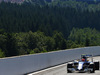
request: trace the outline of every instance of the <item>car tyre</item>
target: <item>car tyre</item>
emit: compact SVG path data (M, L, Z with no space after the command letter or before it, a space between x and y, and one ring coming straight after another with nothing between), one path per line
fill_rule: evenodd
M99 70L99 62L94 62L95 66L95 70Z
M72 64L67 64L67 69L67 73L72 73L72 71L68 70L68 68L73 68Z
M91 63L90 68L94 69L91 71L90 69L90 73L95 73L95 66L96 65L92 64Z

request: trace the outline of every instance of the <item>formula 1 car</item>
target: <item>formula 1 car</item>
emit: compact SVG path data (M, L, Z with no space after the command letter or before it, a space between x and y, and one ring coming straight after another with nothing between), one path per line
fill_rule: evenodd
M74 62L69 62L67 65L67 73L72 73L76 71L81 72L87 72L94 73L96 71L94 70L99 70L99 61L94 62L93 59L92 55L87 55L83 54L82 53L81 58L80 60L74 60ZM91 59L91 60L90 61L90 59Z

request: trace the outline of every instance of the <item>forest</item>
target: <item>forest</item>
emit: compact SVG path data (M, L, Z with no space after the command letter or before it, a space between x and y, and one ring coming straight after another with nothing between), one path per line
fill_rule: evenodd
M45 33L40 31L34 32L31 31L27 32L12 33L8 33L4 32L5 31L1 29L0 32L0 57L6 57L15 56L29 54L41 53L53 51L62 50L73 48L83 47L92 46L100 46L100 32L95 29L87 28L80 29L76 28L73 28L68 37L68 39L64 38L63 34L61 32L55 31L54 31L52 36L46 36Z
M24 0L24 3L28 3L36 5L44 6L45 5L53 6L64 7L71 7L77 9L83 10L87 10L88 8L89 11L93 11L100 10L100 0Z
M69 49L70 48L84 47L89 46L100 46L100 12L99 10L93 11L89 11L89 9L83 11L83 10L78 9L70 7L62 7L45 5L43 6L30 4L24 3L20 5L20 4L7 3L3 2L0 5L0 57L6 57L22 55L28 54L41 53L53 51Z

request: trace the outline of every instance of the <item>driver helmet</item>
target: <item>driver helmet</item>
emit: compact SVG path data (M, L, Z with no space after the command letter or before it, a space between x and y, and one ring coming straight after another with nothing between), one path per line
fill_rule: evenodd
M84 57L83 59L82 57L82 61L85 61Z

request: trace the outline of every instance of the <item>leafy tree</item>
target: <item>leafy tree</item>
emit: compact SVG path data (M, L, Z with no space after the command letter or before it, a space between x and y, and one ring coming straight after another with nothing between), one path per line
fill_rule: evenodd
M88 34L86 37L86 41L85 45L88 46L90 45L90 41L88 37Z
M29 53L27 41L28 41L28 35L25 33L19 32L21 33L18 33L14 34L15 38L16 38L17 48L17 49L19 53L17 54L21 55L24 55Z
M8 33L7 36L7 40L6 47L7 51L6 52L6 56L14 56L18 55L17 46L16 40L14 36L13 35L13 34Z
M54 38L50 37L47 36L46 39L46 48L47 52L55 50L55 42Z
M58 49L56 50L61 49L65 49L67 45L66 46L66 42L64 38L63 39L63 34L60 32L55 31L53 37L55 41L55 49Z
M7 42L6 37L8 37L4 34L0 34L0 49L3 49L1 50L6 51L6 40Z
M1 58L5 57L5 53L0 49L0 58Z
M69 36L69 40L72 40L73 42L77 42L75 43L80 45L87 46L92 46L94 43L95 47L96 45L100 45L98 42L100 42L99 40L100 36L100 32L97 31L97 30L89 28L78 29L78 28L75 29L74 27L73 30L71 32ZM96 42L97 42L97 43L96 44Z

